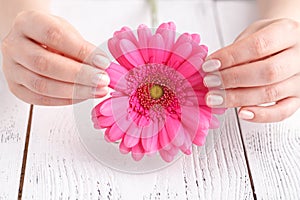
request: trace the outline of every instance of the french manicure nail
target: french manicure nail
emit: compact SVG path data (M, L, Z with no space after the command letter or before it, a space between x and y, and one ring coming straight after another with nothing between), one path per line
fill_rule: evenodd
M238 115L239 115L239 118L247 120L253 119L254 117L254 113L250 111L246 110L241 110Z
M100 55L95 55L93 60L93 64L100 68L105 69L110 65L110 61L107 57Z
M98 73L100 74L96 74L92 81L94 86L108 86L110 82L110 79L108 75L103 73Z
M223 104L224 100L222 96L213 94L212 95L208 95L206 101L206 103L210 106L218 106Z
M216 87L221 85L222 84L221 80L218 76L214 75L208 75L204 77L203 81L205 86L208 87Z
M102 87L100 88L96 87L98 88L93 88L92 93L93 96L98 97L102 97L106 95L109 89L107 88L109 87Z
M208 60L203 63L202 68L204 72L212 72L218 70L221 66L221 62L219 60L213 59L212 60Z

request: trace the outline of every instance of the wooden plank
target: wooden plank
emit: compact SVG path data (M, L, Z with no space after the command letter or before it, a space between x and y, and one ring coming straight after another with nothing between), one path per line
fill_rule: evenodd
M241 121L242 133L250 166L251 173L253 178L255 192L257 196L257 199L299 199L300 195L300 164L300 127L299 123L300 115L300 111L299 111L288 119L280 123L258 124ZM254 20L255 6L255 2L218 2L218 7L220 23L224 34L225 43L228 44L234 39L233 36L237 35L245 26ZM235 27L228 27L227 24L235 24ZM231 12L234 10L238 12Z
M35 107L33 117L32 129L26 171L23 198L29 199L167 199L254 199L251 189L235 114L233 110L229 110L226 115L225 127L220 134L210 134L206 146L201 148L194 148L194 155L184 157L165 169L155 172L141 175L127 174L112 170L100 164L85 150L78 137L76 124L73 117L73 106L48 108L42 107ZM145 1L120 1L88 1L87 6L85 1L77 1L73 4L61 4L57 2L57 7L61 7L56 13L62 13L69 18L75 17L73 13L82 12L81 18L74 20L77 28L90 40L98 41L97 35L101 35L101 28L87 26L86 12L92 13L99 19L104 18L103 13L105 13L107 27L104 31L102 39L110 37L111 33L120 27L122 23L135 27L140 23L150 24L149 12L145 10ZM159 21L166 21L171 19L177 24L179 31L188 31L203 32L203 41L214 49L220 46L215 23L213 9L214 3L210 1L181 1L170 4L171 1L161 1L159 5ZM98 32L93 36L94 28ZM113 10L113 13L105 10ZM192 22L187 26L186 22ZM115 24L119 25L115 29Z
M27 125L29 112L29 105L26 104L15 98L9 91L4 78L1 64L0 65L0 92L1 96L0 101L0 144L0 200L6 200L17 199L18 195L19 185L22 165L24 145L26 136ZM2 61L2 56L0 51L0 64Z
M280 123L268 124L254 124L242 121L242 130L247 152L254 183L255 191L259 199L299 199L300 195L300 163L300 127L299 123L300 115L299 111L290 118Z

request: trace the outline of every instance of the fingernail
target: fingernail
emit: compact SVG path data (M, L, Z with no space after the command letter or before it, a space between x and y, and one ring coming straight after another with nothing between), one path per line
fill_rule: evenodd
M254 117L254 113L250 111L246 110L241 110L238 115L239 115L239 118L247 120L253 119Z
M101 97L105 96L108 92L109 88L108 90L108 87L100 87L102 88L96 87L98 88L93 88L92 93L93 96L97 97Z
M215 87L220 86L222 82L221 83L221 79L217 76L215 75L208 75L204 77L203 81L205 86L208 87Z
M103 73L98 73L100 74L96 74L92 81L94 85L94 86L98 87L99 86L108 86L110 82L110 79L108 75Z
M212 72L218 70L221 66L221 62L219 60L213 59L212 60L208 60L203 63L202 68L204 72Z
M107 57L100 55L95 55L93 60L93 64L100 68L105 69L110 65L110 61Z
M224 100L222 96L218 95L208 95L206 101L207 105L212 106L218 106L223 104Z

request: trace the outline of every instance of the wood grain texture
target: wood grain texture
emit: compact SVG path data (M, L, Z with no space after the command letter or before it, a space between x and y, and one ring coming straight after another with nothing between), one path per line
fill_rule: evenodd
M220 134L214 133L209 135L208 140L205 147L193 148L194 156L186 156L179 160L169 167L153 173L138 175L127 174L118 172L103 166L87 153L79 140L72 107L51 107L53 108L38 107L34 108L32 128L23 194L23 199L134 199L172 199L188 199L192 200L199 199L253 199L250 183L235 114L233 110L227 111L224 127ZM170 1L161 1L159 5L159 21L174 20L180 31L206 32L203 35L203 41L214 50L220 46L214 18L214 2L208 1L186 1L182 0L170 5ZM140 23L150 24L147 10L141 13L141 9L145 9L144 1L128 1L120 7L121 1L88 1L91 9L101 6L102 10L107 10L106 6L114 10L114 13L105 12L106 23L113 25L105 30L106 38L116 29L114 25L120 21L134 28ZM89 38L96 41L96 36L90 33L96 27L87 27L83 12L81 20L75 26ZM86 7L84 2L75 1L78 7L72 6L71 13L69 17ZM63 11L64 16L68 16L68 10L61 8L56 12ZM100 19L104 17L99 11L95 16ZM127 12L136 17L133 19L127 17ZM138 13L142 16L137 16L133 13ZM178 12L182 8L185 12ZM86 30L80 30L83 26ZM57 8L61 4L57 3Z
M280 123L268 124L256 124L254 125L248 122L241 122L242 130L251 171L252 171L255 191L257 195L258 199L300 199L300 130L299 120L300 118L300 112L297 113L290 118Z
M255 192L258 199L300 199L300 126L299 122L300 118L300 111L299 111L288 119L280 123L258 124L241 121L242 134L246 149L248 159L250 164L250 168L253 179ZM255 19L255 2L250 2L242 1L240 2L218 2L217 6L219 13L219 18L222 32L224 36L225 44L230 44L238 33ZM234 24L237 26L226 26L226 24ZM233 10L239 11L236 13L230 12Z
M3 75L1 63L2 63L1 52L0 53L0 106L0 164L0 200L6 200L17 199L22 165L23 153L26 134L28 120L29 110L29 105L26 104L17 99L9 92L5 81Z

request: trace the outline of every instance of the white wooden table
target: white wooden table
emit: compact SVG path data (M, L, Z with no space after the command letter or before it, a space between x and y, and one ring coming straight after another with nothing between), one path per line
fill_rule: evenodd
M228 110L226 114L225 127L219 135L211 134L205 147L193 149L193 155L184 157L173 165L157 172L143 175L136 175L120 173L103 166L87 153L80 142L76 130L76 126L72 116L73 112L72 106L60 107L43 107L35 106L31 110L29 105L24 104L9 93L2 76L0 76L0 114L0 200L9 200L18 198L43 200L54 199L133 199L174 199L183 200L210 199L215 200L222 199L300 199L300 116L299 112L284 122L271 124L259 124L247 123L238 119L234 109ZM256 14L255 3L251 1L169 0L159 0L158 21L172 21L176 23L179 32L197 32L201 34L204 44L208 45L211 52L233 41L240 31L255 19ZM71 0L63 1L55 0L53 4L53 12L68 19L91 42L98 44L110 37L114 31L125 25L135 28L141 23L150 24L150 10L145 0L114 0L110 1L82 0Z

